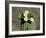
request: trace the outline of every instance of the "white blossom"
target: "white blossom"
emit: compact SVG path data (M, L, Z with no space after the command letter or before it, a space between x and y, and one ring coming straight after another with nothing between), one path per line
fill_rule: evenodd
M34 22L34 18L31 17L30 20L32 22Z
M27 14L28 16L29 11L27 9L24 14L24 18L25 16L24 20L27 21L28 19Z
M24 15L26 18L29 12L27 9L24 14Z
M28 21L28 18L24 18L25 21Z

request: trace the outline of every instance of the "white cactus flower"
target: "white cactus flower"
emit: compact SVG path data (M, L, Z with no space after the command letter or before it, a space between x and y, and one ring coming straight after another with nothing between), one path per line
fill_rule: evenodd
M24 14L24 18L25 16L24 20L27 21L28 19L27 14L28 16L29 11L27 9Z
M33 19L31 16L30 21L34 22L34 17Z
M24 18L25 21L28 21L28 18Z
M24 16L27 16L29 12L27 9L24 14Z

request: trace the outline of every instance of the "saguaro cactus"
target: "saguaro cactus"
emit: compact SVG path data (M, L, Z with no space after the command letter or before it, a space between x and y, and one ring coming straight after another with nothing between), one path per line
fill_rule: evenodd
M20 14L18 14L17 18L21 20L21 30L28 30L28 26L27 23L31 24L32 23L34 22L34 18L31 11L30 13L27 9L24 13Z

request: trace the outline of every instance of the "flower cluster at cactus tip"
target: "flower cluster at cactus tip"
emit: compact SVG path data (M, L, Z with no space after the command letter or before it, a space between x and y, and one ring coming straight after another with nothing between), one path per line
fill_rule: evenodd
M31 20L29 21L34 22L34 18L32 16L29 20L28 17L29 11L27 9L24 14L24 18L25 16L24 20L26 21Z
M27 14L28 16L29 11L27 9L24 14L24 18L25 16L24 20L27 21L28 19Z

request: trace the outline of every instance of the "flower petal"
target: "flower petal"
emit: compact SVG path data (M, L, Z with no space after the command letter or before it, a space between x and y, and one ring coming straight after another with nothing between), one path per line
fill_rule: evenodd
M29 12L27 9L24 14L24 16L27 16Z
M28 18L24 18L24 21L28 21Z
M30 21L34 22L34 17L33 19L31 16Z

